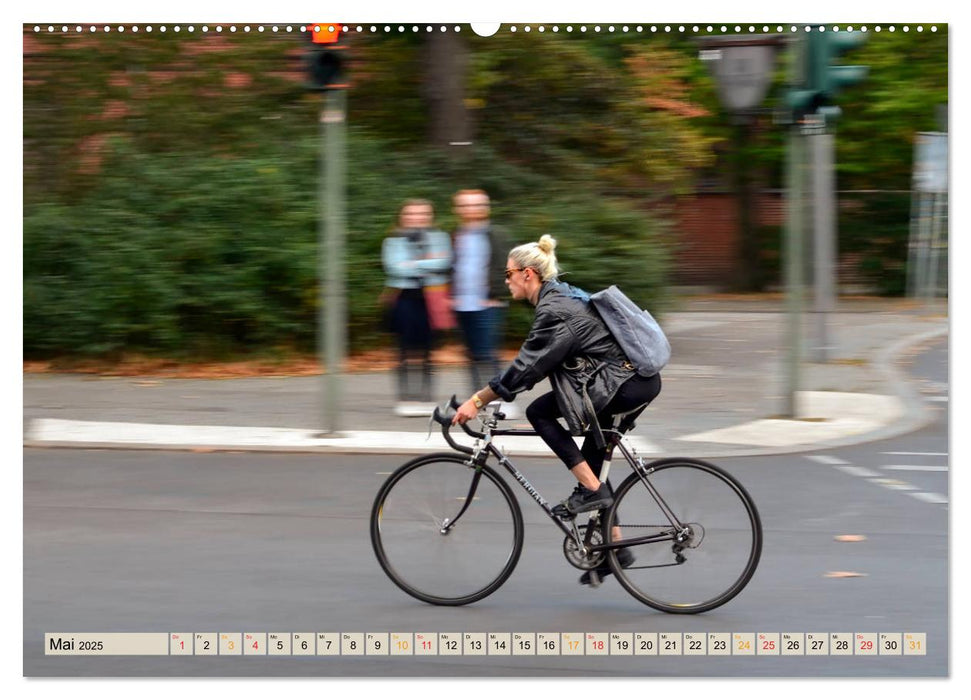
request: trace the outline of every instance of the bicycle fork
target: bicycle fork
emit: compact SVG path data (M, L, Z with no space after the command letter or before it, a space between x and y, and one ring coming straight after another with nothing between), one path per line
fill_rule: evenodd
M474 499L477 486L482 475L481 467L476 465L470 486L461 508L454 518L450 519L446 517L442 522L440 530L440 534L444 536L449 534L451 530L468 508Z

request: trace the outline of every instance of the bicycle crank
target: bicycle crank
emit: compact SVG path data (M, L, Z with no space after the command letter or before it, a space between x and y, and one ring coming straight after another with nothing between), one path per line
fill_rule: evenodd
M568 562L576 568L583 570L591 570L603 563L605 556L602 551L596 552L581 549L575 536L566 536L563 543L564 554ZM596 546L602 544L603 540L600 530L595 528L590 538L590 546ZM587 525L579 526L579 530L585 532ZM582 542L585 537L580 537Z

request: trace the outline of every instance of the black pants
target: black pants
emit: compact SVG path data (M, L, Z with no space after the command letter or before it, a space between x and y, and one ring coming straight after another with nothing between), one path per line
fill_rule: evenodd
M499 362L498 347L502 334L503 310L497 307L488 307L479 311L465 312L456 312L456 317L468 351L470 362L471 391L475 392L484 387L487 382L500 372L501 366Z
M433 334L430 326L422 289L405 289L401 291L392 313L392 330L397 335L399 343L399 360L397 370L399 401L431 401L433 392L432 379L431 349L433 344Z
M595 475L599 477L605 455L605 449L597 447L595 438L589 434L584 440L582 447L578 449L568 430L556 419L563 417L552 391L534 400L526 410L526 416L530 423L540 436L570 470L584 460L588 463ZM611 416L629 411L653 401L659 393L661 388L660 374L647 378L635 375L622 384L612 401L596 416L602 426L609 426Z

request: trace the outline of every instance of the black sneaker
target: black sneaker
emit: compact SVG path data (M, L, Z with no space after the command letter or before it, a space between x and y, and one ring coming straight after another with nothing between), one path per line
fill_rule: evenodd
M568 498L563 500L552 508L552 513L559 518L566 520L571 520L576 516L567 509ZM581 492L582 487L579 483L574 489L572 496Z
M581 485L577 487L565 503L566 510L575 515L580 513L609 507L614 500L606 483L602 483L597 491L592 491Z
M581 575L579 582L583 585L589 585L592 587L598 587L603 580L613 572L608 564L605 560L601 565L592 570L588 570ZM629 568L634 562L635 558L628 548L622 548L617 550L617 555L618 561L623 569Z

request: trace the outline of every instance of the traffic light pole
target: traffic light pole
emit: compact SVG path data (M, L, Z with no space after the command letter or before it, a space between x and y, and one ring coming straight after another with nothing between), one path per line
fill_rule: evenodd
M812 189L814 236L814 310L816 332L813 360L820 363L828 362L831 349L827 315L835 311L835 262L836 258L834 154L835 142L834 134L821 127L807 137L811 150L813 181Z
M346 327L344 256L345 223L344 194L346 90L330 90L325 93L324 109L321 114L322 134L321 171L323 175L319 195L319 269L318 348L322 355L323 437L337 437L339 433L342 390L342 373L346 349L345 331Z
M793 125L790 129L787 170L787 216L784 247L788 350L786 363L784 404L783 415L792 418L798 417L797 394L799 386L799 374L801 354L801 322L803 283L803 211L803 180L805 140L798 125Z

